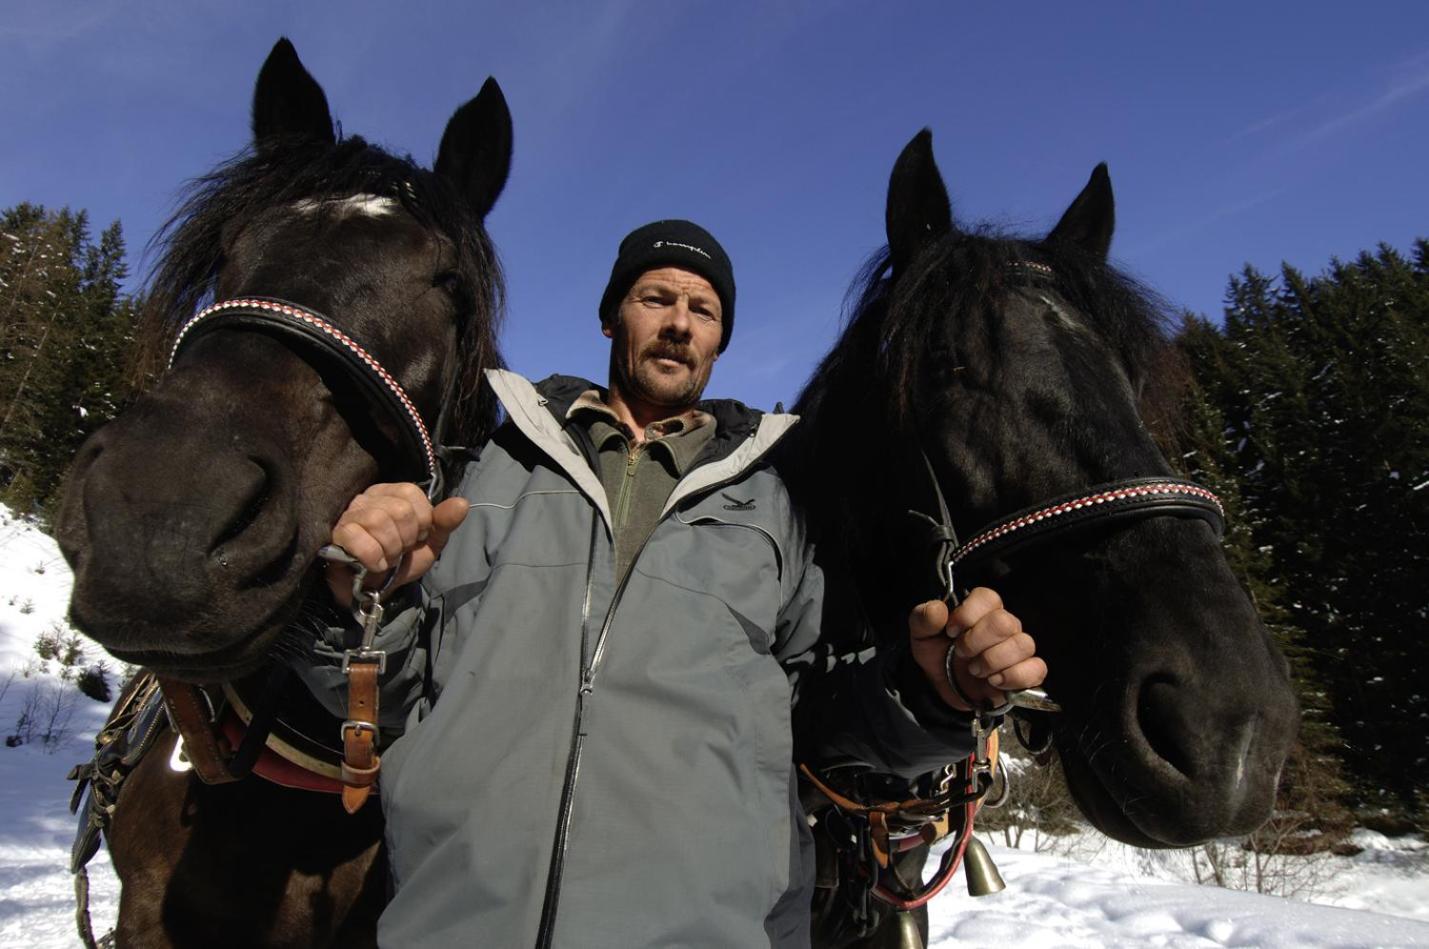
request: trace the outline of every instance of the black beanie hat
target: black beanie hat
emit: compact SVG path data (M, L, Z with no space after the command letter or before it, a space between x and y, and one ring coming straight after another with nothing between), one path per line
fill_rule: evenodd
M599 313L603 326L611 320L624 296L636 279L644 272L664 266L674 266L697 273L709 281L720 298L722 313L722 336L718 352L723 352L729 343L734 319L735 285L731 263L723 248L708 231L689 221L672 219L654 222L635 229L622 240L610 279L600 302Z

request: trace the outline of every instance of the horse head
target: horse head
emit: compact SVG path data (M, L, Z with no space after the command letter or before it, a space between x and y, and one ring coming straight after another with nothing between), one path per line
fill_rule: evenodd
M420 480L440 466L433 453L414 459L406 427L427 428L456 443L481 437L494 423L494 405L480 389L479 371L500 362L494 342L502 279L482 222L501 191L510 166L511 122L503 94L492 79L450 118L432 171L352 137L336 137L324 92L285 38L276 44L258 75L252 106L252 145L197 183L168 227L148 300L150 348L167 353L180 338L169 368L120 418L90 438L76 457L57 522L57 538L76 575L70 612L77 625L121 660L194 681L218 681L250 673L287 640L313 577L315 555L350 498L378 480ZM389 375L377 388L403 393L417 422L377 408L371 386L343 355L357 353ZM281 310L322 325L338 347L313 344L267 314ZM186 328L197 309L206 317Z
M842 523L856 524L849 550L866 612L892 634L903 635L909 606L934 594L934 566L921 522L908 509L937 515L934 476L962 541L1012 512L1113 482L1173 476L1137 410L1144 391L1158 383L1150 366L1167 344L1156 299L1106 263L1114 222L1112 182L1101 165L1052 231L1038 240L1011 239L957 227L926 130L907 145L891 174L886 217L888 251L870 264L862 297L842 343L802 396L799 411L832 412L847 430L872 440L854 453L878 459L854 464L855 496L888 500L855 510L840 500ZM1111 836L1142 847L1178 846L1253 829L1269 815L1298 716L1285 664L1226 560L1212 518L1174 516L1177 512L1131 519L1093 518L1077 528L977 562L955 578L958 586L992 585L1036 638L1049 667L1048 690L1064 709L1054 725L1055 739L1073 796L1091 821Z

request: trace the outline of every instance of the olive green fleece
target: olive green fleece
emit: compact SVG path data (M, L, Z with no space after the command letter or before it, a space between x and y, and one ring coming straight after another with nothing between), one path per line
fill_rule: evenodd
M645 430L645 442L633 444L625 425L605 406L594 407L584 399L573 408L572 418L586 425L598 452L597 472L608 497L615 535L617 581L622 577L659 520L664 505L675 485L688 469L717 429L714 420L701 412L695 421L678 417L653 423Z

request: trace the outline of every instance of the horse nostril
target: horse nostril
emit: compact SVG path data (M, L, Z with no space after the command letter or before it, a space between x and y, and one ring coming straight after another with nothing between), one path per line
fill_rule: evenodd
M254 526L261 515L271 495L272 479L268 468L260 458L250 456L246 459L251 465L247 472L248 476L239 493L234 515L218 534L208 550L209 556L217 560L218 566L227 566L226 546Z
M1186 778L1194 778L1197 770L1194 750L1186 744L1185 719L1179 703L1181 689L1174 676L1164 673L1149 675L1142 685L1136 705L1137 724L1150 750Z

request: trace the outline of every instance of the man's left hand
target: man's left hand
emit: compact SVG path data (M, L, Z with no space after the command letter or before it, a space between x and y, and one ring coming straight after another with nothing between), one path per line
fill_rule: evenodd
M1035 640L1022 629L1021 620L1004 609L1000 596L990 588L976 587L950 615L945 603L935 600L918 605L909 616L911 655L943 700L953 708L970 712L969 706L947 682L945 662L949 648L954 649L953 672L963 693L981 705L996 706L1006 702L1006 692L1040 686L1048 673L1045 662L1036 656Z

